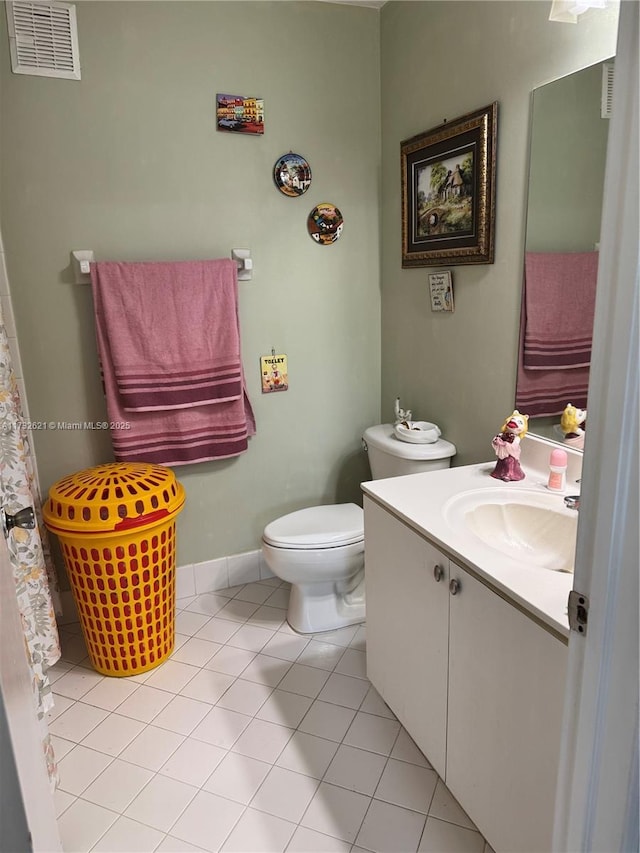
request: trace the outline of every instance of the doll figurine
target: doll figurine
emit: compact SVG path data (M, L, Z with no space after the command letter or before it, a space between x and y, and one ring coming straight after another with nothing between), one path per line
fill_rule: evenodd
M572 403L568 403L563 412L561 418L560 426L564 436L564 442L578 449L583 449L586 423L587 411L575 407Z
M528 415L521 415L517 409L512 414L503 425L499 434L493 438L492 445L498 460L491 476L504 481L519 481L526 478L519 461L521 451L520 444L528 430Z

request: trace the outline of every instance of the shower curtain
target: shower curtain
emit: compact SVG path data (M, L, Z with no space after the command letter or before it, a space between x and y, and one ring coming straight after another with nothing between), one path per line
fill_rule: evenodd
M57 782L58 773L45 715L53 706L53 697L47 671L60 657L60 648L55 616L55 610L59 611L59 598L57 581L41 516L39 492L32 454L31 437L25 423L2 311L0 306L0 504L8 514L14 514L24 507L32 506L37 517L37 526L34 530L14 528L10 531L7 542L15 583L18 606L24 631L25 647L30 668L35 707L40 721L43 749L52 786Z

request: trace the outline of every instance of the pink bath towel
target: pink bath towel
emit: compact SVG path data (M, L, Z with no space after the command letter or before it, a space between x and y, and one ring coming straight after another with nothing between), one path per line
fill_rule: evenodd
M144 461L171 466L188 464L237 456L248 448L248 437L256 433L254 416L246 391L240 355L240 340L236 307L230 322L235 331L230 337L238 341L239 394L232 400L210 399L198 404L191 399L182 407L170 406L139 411L128 410L124 405L113 362L109 330L104 312L98 310L102 304L100 297L103 282L98 280L92 265L92 274L97 341L114 452L116 461ZM200 326L207 327L207 316L193 317L191 327L194 337L202 338ZM142 338L155 338L151 330L146 330L141 322L136 323ZM164 349L171 350L174 342L168 335L164 340ZM143 265L165 267L164 263ZM168 403L175 403L175 398L169 395ZM153 372L154 363L151 359L148 364ZM233 267L233 276L235 281L235 265L229 260ZM148 391L153 392L153 382ZM149 349L158 346L155 342Z
M590 362L598 262L598 252L568 253L537 253L527 252L525 259L525 284L524 291L525 325L523 365L528 370L570 369L588 367Z
M98 263L91 266L95 310L102 320L103 333L109 346L113 371L123 409L128 412L179 409L239 399L242 395L242 378L237 311L237 279L235 262L230 259L168 263Z

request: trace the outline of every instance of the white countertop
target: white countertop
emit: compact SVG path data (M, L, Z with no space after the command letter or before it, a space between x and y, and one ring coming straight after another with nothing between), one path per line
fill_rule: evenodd
M560 635L568 638L567 600L573 585L573 575L537 567L524 562L520 563L488 545L466 530L450 527L442 511L447 501L459 494L471 490L507 488L515 493L522 490L551 494L546 487L546 475L533 468L522 465L526 475L524 481L504 483L489 476L495 465L495 460L488 463L440 470L362 483L362 491L402 520L410 527L449 554L454 561L469 568ZM579 486L573 484L562 494L554 494L560 507L564 510L563 495L579 493Z

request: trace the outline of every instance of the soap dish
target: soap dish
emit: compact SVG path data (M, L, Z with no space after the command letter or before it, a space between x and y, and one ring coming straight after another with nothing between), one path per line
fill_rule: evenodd
M423 421L404 421L394 425L394 433L398 439L406 442L420 444L436 442L441 434L439 427L435 424Z

